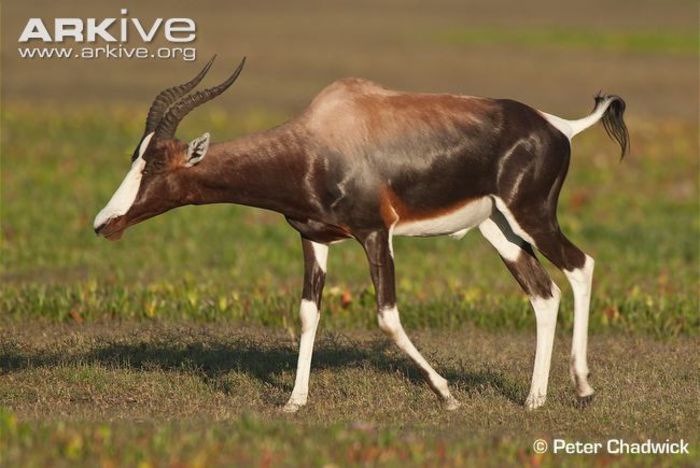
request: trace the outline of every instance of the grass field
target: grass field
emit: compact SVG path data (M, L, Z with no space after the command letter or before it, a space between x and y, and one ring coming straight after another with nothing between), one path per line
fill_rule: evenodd
M93 237L89 220L116 185L128 158L128 136L138 133L142 115L127 109L98 114L87 111L60 120L49 108L38 116L18 107L5 111L5 152L23 151L24 158L6 158L3 169L3 265L0 403L4 409L0 445L6 461L42 464L52 460L130 464L143 461L176 463L253 462L261 464L323 462L478 462L538 464L555 460L533 455L529 446L536 437L580 438L595 441L614 436L637 440L685 437L697 443L698 364L697 189L695 184L694 129L684 122L631 121L634 154L621 164L600 128L580 137L561 203L561 222L567 232L598 260L591 326L591 364L599 396L591 409L575 409L566 367L572 316L571 295L563 303L548 407L531 415L522 409L534 350L534 321L529 305L491 248L474 233L464 239L397 239L396 246L399 297L404 320L419 346L450 379L465 406L454 416L442 412L414 369L376 331L373 296L361 247L350 242L332 248L319 345L314 359L310 407L292 418L278 412L293 382L301 267L298 237L278 215L245 208L220 206L181 209L136 227L116 244ZM213 112L187 123L223 134L232 127L241 133L272 124L279 117L262 112L229 119ZM631 463L686 463L688 459L627 459ZM51 449L34 450L48 438ZM567 292L565 278L553 272ZM656 191L640 190L640 182Z
M695 340L686 337L674 339L674 346L638 337L596 333L591 342L593 381L600 393L593 405L582 411L575 406L567 369L569 339L560 339L556 347L548 404L532 414L521 407L528 390L532 341L530 334L507 331L497 334L469 327L458 331L426 330L412 333L416 341L449 380L463 407L455 413L444 412L413 366L376 331L323 332L315 352L310 405L292 417L279 411L292 389L296 361L294 342L281 330L242 327L236 324L155 323L69 325L13 326L3 330L0 352L6 361L0 398L14 413L0 415L0 449L6 450L8 465L17 460L42 465L51 460L136 464L145 461L173 464L188 462L205 466L215 463L294 464L312 465L387 462L429 464L534 464L555 462L532 454L530 447L537 438L600 441L613 437L631 440L684 438L697 444L697 365ZM690 463L688 456L655 458L637 457L626 461L657 466ZM610 455L597 460L602 464L619 461ZM634 354L648 357L629 365ZM585 459L566 457L572 464ZM48 439L52 447L41 448Z
M211 1L201 12L180 4L177 14L202 18L200 53L221 52L216 77L241 54L238 47L216 47L226 40L249 50L249 65L234 91L183 121L178 134L184 140L210 130L215 142L267 128L285 120L331 79L349 74L366 76L400 88L514 97L569 118L587 111L598 88L625 96L633 151L620 163L616 146L599 126L575 138L570 171L558 207L563 232L596 260L589 354L596 399L588 408L577 408L567 373L574 303L564 275L546 265L563 292L547 405L532 413L524 410L535 346L535 322L528 302L491 247L474 231L462 240L396 238L397 287L402 320L420 350L450 382L463 407L451 414L443 411L417 371L378 331L368 268L360 244L347 242L331 247L322 316L312 367L309 405L293 417L279 411L293 387L299 329L297 313L302 276L300 239L279 214L228 205L181 208L132 228L115 244L94 236L90 223L124 176L152 93L192 70L181 64L19 62L7 36L41 5L41 15L71 13L63 2L3 5L3 74L0 278L0 466L66 466L355 465L580 466L696 466L700 461L700 345L700 211L697 103L697 13L692 2L642 2L593 5L564 12L551 0L526 13L518 2L505 9L486 2L445 1L440 12L415 1L401 6L360 2L348 10L317 6L304 15L285 3L250 5L234 15L235 29L225 23ZM619 437L631 442L689 440L691 456L535 455L531 444L538 438L598 442ZM115 12L97 5L95 15ZM157 14L150 3L140 14Z
M111 243L96 239L90 228L92 218L119 183L127 164L131 136L138 134L143 118L137 111L61 113L62 118L48 108L40 114L19 108L5 111L6 154L23 153L24 157L6 159L3 174L3 263L5 287L0 298L7 319L23 320L29 317L65 321L121 319L234 320L251 324L294 329L302 271L299 237L279 215L236 206L187 207L132 228L123 242ZM562 229L598 261L591 330L621 330L665 338L698 332L697 263L698 222L694 128L683 122L631 121L633 156L620 163L613 144L599 128L577 139L571 171L560 202ZM407 326L452 329L470 323L492 329L504 327L531 331L535 323L525 299L489 245L474 232L460 242L447 238L396 240L398 287ZM375 327L373 294L362 249L352 241L331 248L324 328ZM242 133L277 123L281 117L261 112L230 119L215 113L188 121L185 127L211 128L213 135ZM559 318L565 328L572 324L572 301L565 301ZM557 271L557 282L566 288L566 281ZM57 147L46 143L61 141Z

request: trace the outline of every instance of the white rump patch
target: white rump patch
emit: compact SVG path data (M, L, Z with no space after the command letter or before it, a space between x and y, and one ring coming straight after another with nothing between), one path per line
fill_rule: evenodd
M403 222L399 221L394 227L392 234L400 236L413 236L420 237L444 235L451 235L458 236L466 234L467 230L478 225L490 216L493 204L490 197L484 197L471 202L464 206L456 210L445 215L427 219Z
M94 228L98 228L113 218L123 215L128 212L135 200L139 190L143 171L146 162L142 157L150 142L154 134L150 132L142 141L139 147L139 153L138 158L134 160L129 171L120 185L108 203L96 216L94 222Z

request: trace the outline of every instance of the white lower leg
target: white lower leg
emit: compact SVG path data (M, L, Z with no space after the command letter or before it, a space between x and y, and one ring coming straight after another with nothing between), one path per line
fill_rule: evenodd
M576 388L577 395L581 398L592 395L594 391L588 382L589 371L587 361L587 345L588 325L594 262L593 258L586 256L586 260L582 268L564 272L572 287L574 298L574 326L571 355L570 374Z
M560 289L552 282L552 297L546 298L535 297L531 298L531 303L535 312L537 325L537 335L535 359L530 392L526 401L526 408L531 409L538 408L544 404L546 397L553 345L556 326L556 322L560 299Z
M449 390L447 380L437 373L416 348L406 334L401 324L397 308L395 306L383 309L379 312L378 319L380 329L392 339L402 351L406 353L421 369L424 373L431 387L446 403L448 409L455 409L460 405L457 401L451 394Z
M303 299L300 308L300 314L302 325L302 330L300 341L297 370L296 374L295 383L291 396L284 409L290 411L294 411L306 404L307 400L309 384L310 368L316 331L320 317L319 311L315 303L311 300Z

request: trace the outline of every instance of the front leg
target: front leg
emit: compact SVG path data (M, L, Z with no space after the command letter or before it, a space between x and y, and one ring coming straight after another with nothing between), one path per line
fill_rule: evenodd
M310 370L314 341L318 323L320 318L320 306L326 271L327 262L328 246L302 238L302 243L304 258L304 281L302 297L300 308L300 316L302 328L300 342L296 377L294 387L290 398L283 408L284 412L296 412L307 403Z
M378 320L380 329L392 339L400 349L406 353L421 370L433 391L439 396L448 410L455 410L461 405L451 394L446 380L434 370L415 347L406 334L401 324L396 303L394 264L390 233L382 230L372 232L360 239L365 249L369 262L372 279L375 287L378 312Z

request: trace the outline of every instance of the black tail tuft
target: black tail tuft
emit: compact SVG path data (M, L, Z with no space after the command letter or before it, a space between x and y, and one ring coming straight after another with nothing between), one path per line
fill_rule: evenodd
M618 142L621 148L621 160L629 151L629 135L628 130L623 119L624 112L626 107L625 101L621 97L614 95L602 96L599 92L595 99L596 107L606 101L611 100L611 101L603 116L602 121L607 134L613 139Z

